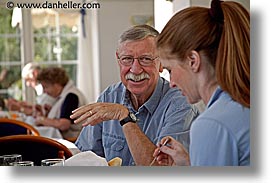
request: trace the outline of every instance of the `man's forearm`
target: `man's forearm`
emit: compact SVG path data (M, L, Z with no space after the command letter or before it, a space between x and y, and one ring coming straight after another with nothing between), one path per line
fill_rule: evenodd
M153 159L153 153L156 147L140 129L137 124L133 123L128 123L123 126L123 131L131 153L135 162L137 166L149 166Z

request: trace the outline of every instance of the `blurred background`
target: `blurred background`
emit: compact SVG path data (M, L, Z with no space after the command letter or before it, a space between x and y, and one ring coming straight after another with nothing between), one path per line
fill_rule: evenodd
M40 3L48 6L52 3L56 3L58 1L50 0L46 1L40 0L0 0L0 97L4 98L11 97L18 99L27 100L31 102L35 100L35 95L33 90L26 87L21 77L21 71L24 65L30 62L37 62L43 67L53 65L65 68L71 78L77 86L86 96L89 102L95 102L98 96L107 86L120 80L119 73L119 69L116 62L115 54L118 38L121 33L132 25L147 24L154 26L160 32L172 15L179 10L186 7L199 5L209 7L209 0L100 0L96 1L76 0L69 2L78 3L87 3L90 9L77 9L53 8L49 9L41 8L37 9L31 8L17 8L15 3L25 3L30 6L31 3ZM233 0L239 2L244 5L247 9L250 9L250 0ZM169 80L169 76L167 72L161 74ZM68 3L69 1L65 0L58 0L62 3ZM6 8L12 4L13 8Z

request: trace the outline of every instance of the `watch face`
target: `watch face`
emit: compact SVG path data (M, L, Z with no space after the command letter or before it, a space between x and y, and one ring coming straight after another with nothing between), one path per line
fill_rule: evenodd
M135 121L137 120L136 116L132 113L130 113L130 117Z

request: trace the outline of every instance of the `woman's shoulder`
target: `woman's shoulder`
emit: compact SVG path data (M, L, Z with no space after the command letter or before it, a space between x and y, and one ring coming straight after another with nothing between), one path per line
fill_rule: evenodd
M236 133L241 129L246 131L249 130L250 122L250 109L243 106L225 94L226 95L222 95L209 107L207 107L205 111L200 114L200 115L193 124L194 128L209 128L213 129L214 128L225 129L231 131L233 132L231 133Z

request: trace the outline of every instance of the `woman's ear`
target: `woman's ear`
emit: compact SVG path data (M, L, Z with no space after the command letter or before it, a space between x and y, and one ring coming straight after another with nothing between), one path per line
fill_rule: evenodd
M201 62L199 53L197 51L193 50L192 50L188 56L188 64L191 69L193 72L197 72L199 71Z

